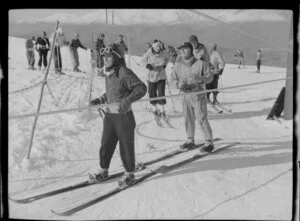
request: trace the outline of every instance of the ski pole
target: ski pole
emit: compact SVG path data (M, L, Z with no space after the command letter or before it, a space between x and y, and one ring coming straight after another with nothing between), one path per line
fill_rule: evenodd
M172 106L175 114L177 111L176 112L174 102L172 97L171 98ZM167 85L169 92L169 94L172 96L170 88L167 78L166 80Z

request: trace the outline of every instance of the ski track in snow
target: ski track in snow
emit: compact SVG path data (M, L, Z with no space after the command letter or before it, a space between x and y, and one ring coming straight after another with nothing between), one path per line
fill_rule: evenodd
M218 219L222 218L235 219L290 219L292 184L290 167L292 158L292 121L279 120L271 121L265 119L284 84L284 80L265 84L227 90L217 96L224 106L233 110L233 114L208 115L214 137L222 138L222 143L235 142L241 143L221 152L179 167L163 174L158 174L131 188L75 214L65 219L187 219ZM87 178L87 174L98 170L99 161L98 157L101 138L103 121L96 110L84 110L80 111L38 117L33 143L30 160L26 160L30 136L34 118L15 119L9 121L9 195L14 198L43 192L82 181ZM158 127L150 110L149 102L134 103L133 108L136 120L135 149L137 162L145 162L159 157L177 148L186 138L180 98L173 98L176 114L171 100L167 100L166 109L174 128ZM68 47L61 50L65 76L55 76L52 63L44 91L41 112L80 107L88 104L90 69L85 51L79 49L80 68L87 73L72 73ZM41 85L44 74L39 71L26 70L27 66L24 45L25 39L10 38L9 56L9 115L16 115L36 112ZM57 219L62 218L50 213L51 209L68 202L72 203L103 194L117 185L115 180L105 183L57 195L25 205L10 203L10 215L14 218ZM239 69L235 65L227 64L219 84L223 87L270 80L284 77L287 69L262 66L262 74L253 73L255 66ZM156 163L141 173L184 160L193 155L196 151L189 153L184 153L169 159ZM147 70L136 64L141 58L133 55L131 65L132 70L146 83ZM92 86L92 99L98 96L105 90L104 79L95 77ZM117 147L111 162L110 173L123 170ZM196 124L195 140L203 140L199 125ZM178 90L171 86L166 89L166 94L177 94ZM169 77L172 65L168 65L166 70ZM156 147L152 150L147 144Z

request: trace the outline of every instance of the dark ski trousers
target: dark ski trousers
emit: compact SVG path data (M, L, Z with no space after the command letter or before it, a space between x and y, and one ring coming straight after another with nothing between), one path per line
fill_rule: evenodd
M55 71L61 71L62 67L62 61L61 57L60 48L59 46L55 46L54 48L54 52L53 57L54 61Z
M99 54L101 53L99 51L95 52L97 53L96 60L97 66L100 70L104 65L104 56Z
M124 114L116 113L106 113L104 119L103 126L103 130L100 151L99 153L100 157L100 167L104 169L108 169L114 152L119 140L119 145L120 155L122 162L126 172L134 172L135 168L135 162L134 139L134 132L136 124L134 116L132 111L128 111L128 112Z
M47 65L47 58L48 50L44 49L40 49L39 51L38 49L39 57L38 66L41 67L43 61L44 67L48 66Z
M261 61L262 60L257 60L257 71L260 71Z
M166 80L160 80L156 82L149 82L148 90L149 94L149 98L165 96L165 90ZM154 105L158 104L162 105L166 104L166 99L159 99L161 100L156 100L150 101L150 104Z
M71 59L72 61L73 71L76 71L78 69L79 63L79 58L77 48L70 47Z
M219 74L215 74L212 82L206 85L206 89L208 90L213 89L217 89L218 87ZM207 92L207 97L209 100L210 93L212 93L214 96L215 98L219 92L218 91L214 91L214 92Z
M26 50L26 54L28 62L28 65L33 68L35 63L34 51L32 50Z

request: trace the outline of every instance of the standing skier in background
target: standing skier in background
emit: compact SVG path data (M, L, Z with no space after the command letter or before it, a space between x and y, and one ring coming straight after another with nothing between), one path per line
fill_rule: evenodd
M195 119L199 123L201 131L205 140L204 147L199 151L211 152L214 148L212 130L207 117L207 107L206 98L204 93L200 94L186 94L187 93L203 91L206 84L210 83L213 79L213 75L209 71L208 64L200 59L196 59L193 55L193 46L189 42L185 42L182 46L179 47L183 52L182 58L180 62L175 64L171 75L172 77L172 81L176 83L176 87L185 95L182 98L182 105L184 118L185 122L185 126L187 137L187 141L183 144L181 146L182 149L193 149L195 145L194 141L195 131Z
M118 38L116 42L115 42L118 46L119 44L119 46L121 50L120 52L121 52L122 61L126 67L125 56L125 52L127 55L128 51L128 48L125 42L124 41L124 37L121 33L119 36L118 34Z
M148 75L149 87L148 85L149 98L165 96L165 89L166 81L167 77L165 69L168 62L168 55L166 51L162 49L162 45L160 41L156 41L148 51L142 56L141 64L146 67L149 71ZM150 104L152 104L152 110L155 116L165 118L166 116L164 105L166 104L166 99L156 100L150 101Z
M241 51L238 47L236 55L238 58L238 68L244 67L245 69L244 59L244 55L243 51Z
M98 35L95 43L96 57L96 63L97 71L98 75L103 76L104 76L103 71L104 70L100 70L103 68L104 64L104 60L103 55L100 55L100 50L103 48L105 48L104 40L105 36L104 33L102 33Z
M198 40L197 36L193 35L192 34L189 38L189 42L192 44L193 48L193 54L196 59L199 59L203 61L208 62L210 61L210 57L207 49L204 45L198 42Z
M174 67L175 63L177 55L175 48L173 46L169 45L168 48L169 61L173 64Z
M129 69L125 66L122 60L120 48L116 44L112 44L107 48L103 48L101 53L105 58L105 77L106 93L91 101L91 105L97 105L106 103L110 104L105 108L106 112L103 122L103 128L100 151L100 171L95 174L91 175L89 180L91 183L107 179L109 166L118 141L119 141L120 155L125 170L125 174L119 182L119 186L126 186L131 184L134 182L135 160L134 141L135 119L131 107L132 103L142 98L146 93L147 89L145 84Z
M70 50L72 59L73 69L74 72L81 72L78 67L79 65L78 49L78 47L80 47L85 50L87 50L87 48L82 45L79 39L79 34L77 33L75 33L72 40L71 41L70 46Z
M256 57L257 61L257 73L260 73L260 68L262 60L262 54L260 48L257 52L257 59Z
M25 44L26 50L26 55L28 63L28 69L34 70L35 58L34 52L35 38L33 35L32 38L27 40Z
M217 44L214 44L211 50L210 59L210 63L211 71L213 74L213 81L210 83L206 85L206 89L210 90L211 89L217 89L218 87L219 76L222 75L225 65L225 64L224 60L220 54L217 49ZM207 92L207 101L211 103L210 98L210 93L214 94L213 95L213 100L212 104L214 105L219 102L217 100L218 91L214 91L212 92Z
M62 46L69 45L69 42L65 41L65 36L62 28L60 28L56 31L57 33L56 39L55 43L54 40L55 32L51 34L50 39L51 44L54 44L54 51L53 55L55 70L55 74L59 75L66 74L62 72L62 62L61 53L60 49Z
M43 37L38 37L36 43L36 48L39 54L38 69L41 70L42 62L44 65L44 69L42 70L45 70L47 66L47 55L50 48L50 44L49 40L45 31L43 33Z

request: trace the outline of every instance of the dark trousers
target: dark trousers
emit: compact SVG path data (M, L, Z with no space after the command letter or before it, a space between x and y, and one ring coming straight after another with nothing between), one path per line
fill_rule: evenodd
M33 68L35 63L34 51L32 50L26 50L26 54L28 62L28 65Z
M61 71L62 67L62 61L61 57L60 48L59 46L55 46L54 48L54 52L53 56L55 69L57 71Z
M257 60L257 71L260 71L261 61L262 60Z
M96 58L97 67L100 69L104 66L104 58L102 54L101 56L99 51L97 51L96 54L97 55Z
M122 162L126 172L133 172L135 169L135 162L134 139L134 132L136 124L134 116L132 111L130 111L125 114L113 113L106 113L104 119L103 126L103 130L100 151L99 153L100 157L100 167L104 169L108 169L114 152L118 141L119 141L120 155Z
M212 82L206 85L206 89L209 90L213 89L217 89L218 87L219 74L215 74ZM218 91L214 91L212 92L207 92L207 97L209 100L210 93L212 93L214 97L215 98L216 98L218 93L219 93Z
M156 82L149 82L148 90L149 94L149 98L165 96L165 90L166 80L160 80ZM150 101L150 104L154 105L158 104L162 105L166 104L166 99L159 99L161 100L156 100Z
M73 70L74 71L78 70L79 62L79 58L77 48L71 47L70 48L70 52L72 57L71 58L72 62Z
M47 58L48 50L44 49L40 49L39 51L38 49L39 57L38 66L41 67L43 61L44 67L48 66L47 65Z

